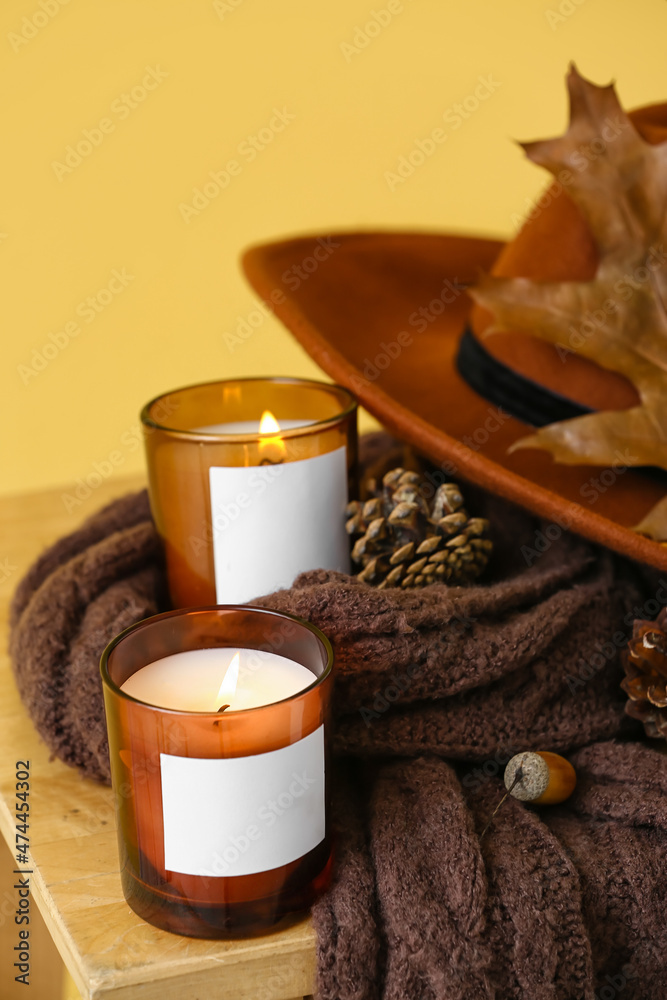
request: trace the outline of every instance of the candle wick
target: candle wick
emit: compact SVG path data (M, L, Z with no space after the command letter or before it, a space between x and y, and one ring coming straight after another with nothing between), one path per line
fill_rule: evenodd
M284 460L283 458L274 461L268 458L264 458L260 460L260 466L273 465L278 465L283 464Z
M218 708L216 712L221 713L230 708L230 704L225 704Z

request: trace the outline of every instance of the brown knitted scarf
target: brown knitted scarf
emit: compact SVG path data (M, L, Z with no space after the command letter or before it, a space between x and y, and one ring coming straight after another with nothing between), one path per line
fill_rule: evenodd
M304 573L292 587L255 603L299 615L321 627L335 645L337 675L335 747L339 754L334 818L338 831L337 868L332 888L313 910L318 940L318 992L322 1000L575 1000L613 997L664 1000L667 965L667 757L636 741L639 731L624 714L618 653L635 617L642 617L638 577L632 567L564 532L555 531L493 497L467 487L468 507L492 520L495 551L485 584L463 588L434 585L418 592L379 591L337 572ZM46 552L18 586L12 609L11 655L19 691L38 729L54 753L89 777L109 781L109 763L98 661L102 648L118 631L166 606L158 542L144 492L116 501ZM502 767L514 752L532 748L568 752L578 772L578 791L565 805L538 810L508 799L481 842L479 834L502 794ZM364 446L367 455L387 447L386 439L377 436Z

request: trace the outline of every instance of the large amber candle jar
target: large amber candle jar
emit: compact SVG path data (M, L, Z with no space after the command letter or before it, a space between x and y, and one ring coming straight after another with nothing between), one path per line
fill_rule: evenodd
M311 905L327 884L331 867L328 819L328 739L333 658L330 644L318 629L298 619L262 609L232 606L171 611L140 622L116 637L104 651L101 662L113 787L115 794L122 887L128 904L144 919L163 929L190 936L213 938L264 931ZM182 710L179 705L192 706L198 697L206 710Z
M170 596L174 607L244 602L290 585L299 572L319 568L349 571L349 546L344 527L344 508L355 485L357 450L356 401L344 388L330 384L286 378L255 378L198 384L167 393L146 404L141 415L146 446L152 514L164 545Z

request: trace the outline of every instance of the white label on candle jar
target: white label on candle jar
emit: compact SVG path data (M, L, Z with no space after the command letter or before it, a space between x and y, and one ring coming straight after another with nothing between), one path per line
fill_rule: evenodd
M206 759L160 754L164 832L165 868L169 871L192 875L228 877L255 874L282 866L298 859L316 847L325 837L324 730L323 725L304 739L278 750L246 757Z
M346 448L342 447L329 453L298 461L281 464L252 467L210 467L210 485L216 591L218 604L241 603L291 585L300 572L321 568L349 572L349 546L344 514L347 501L347 473Z

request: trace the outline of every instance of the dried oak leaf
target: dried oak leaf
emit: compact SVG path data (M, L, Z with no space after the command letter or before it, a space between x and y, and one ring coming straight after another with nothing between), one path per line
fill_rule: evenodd
M474 299L493 313L495 322L489 333L502 330L523 331L563 349L585 356L604 368L624 374L636 387L641 403L629 409L597 412L549 425L516 442L511 449L538 448L550 451L556 461L566 464L612 464L619 449L632 466L651 465L667 469L667 252L663 244L667 242L667 142L653 146L642 139L620 105L613 85L601 88L584 79L572 65L567 78L570 103L570 122L567 132L558 138L521 144L528 158L562 180L564 170L571 178L564 187L588 223L598 248L599 266L592 281L537 282L527 279L486 276L470 291ZM667 538L667 497L635 529L655 537ZM584 316L593 317L593 322L582 323Z

